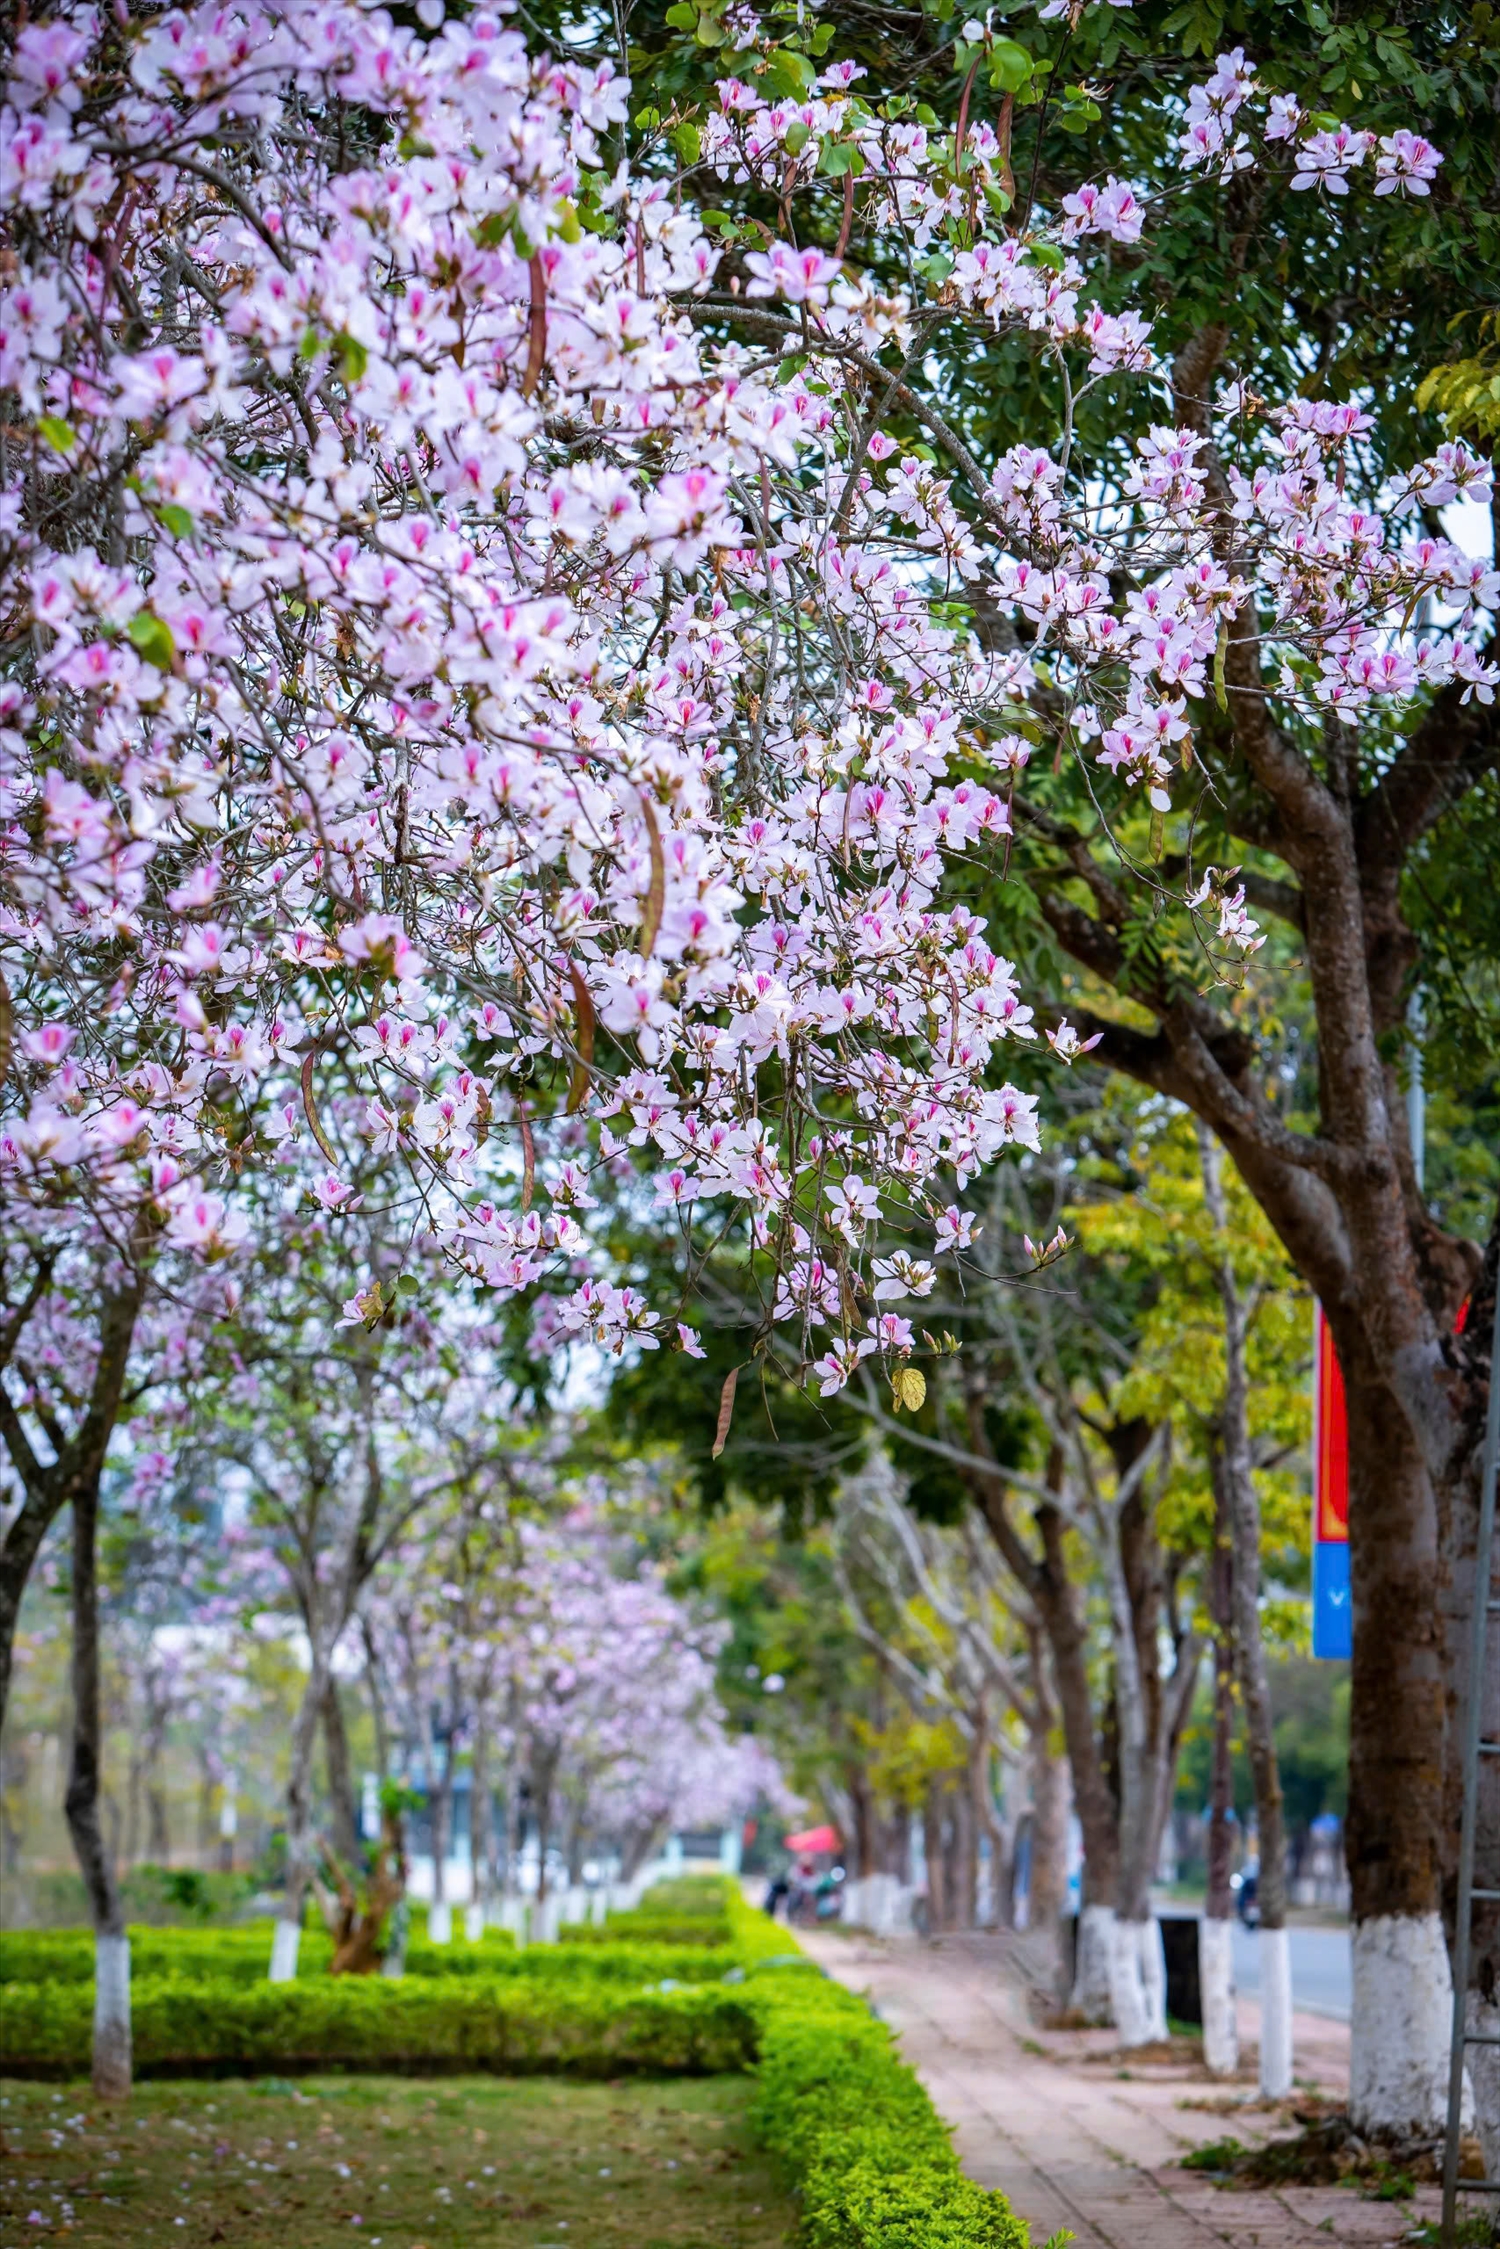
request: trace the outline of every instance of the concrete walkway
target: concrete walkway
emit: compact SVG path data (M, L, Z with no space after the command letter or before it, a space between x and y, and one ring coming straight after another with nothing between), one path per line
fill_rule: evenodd
M1438 2213L1438 2191L1419 2187L1414 2200L1380 2204L1347 2187L1226 2190L1181 2167L1181 2157L1197 2145L1232 2135L1247 2145L1296 2130L1289 2107L1268 2110L1256 2103L1253 2065L1231 2086L1210 2079L1182 2041L1134 2061L1117 2053L1109 2032L1050 2031L1037 2020L1013 1938L954 1936L930 1943L798 1930L798 1940L834 1977L870 1997L951 2126L964 2168L978 2183L1000 2188L1030 2227L1036 2249L1063 2228L1085 2249L1309 2249L1316 2243L1393 2244ZM1294 2018L1298 2103L1316 2093L1337 2098L1347 2092L1348 2030L1342 2023L1300 2014ZM1252 2045L1259 2025L1254 2001L1240 2001L1241 2045Z

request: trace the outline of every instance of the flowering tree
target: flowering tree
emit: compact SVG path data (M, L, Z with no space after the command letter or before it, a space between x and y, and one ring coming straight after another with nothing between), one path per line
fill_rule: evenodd
M270 1968L274 1981L294 1975L302 1909L315 1855L311 1798L312 1759L320 1725L329 1730L334 1657L356 1617L363 1592L426 1505L460 1487L487 1446L496 1391L484 1333L441 1288L423 1303L412 1251L388 1216L351 1192L331 1214L292 1163L284 1163L256 1207L254 1251L241 1261L241 1287L178 1402L177 1474L195 1488L209 1481L239 1506L233 1541L241 1598L252 1607L289 1600L308 1642L307 1675L293 1728L287 1791L288 1880ZM351 1256L373 1275L369 1290L382 1306L373 1325L356 1313L339 1325L339 1306ZM335 1703L331 1753L341 1737Z
M588 1853L615 1847L631 1872L673 1823L717 1823L747 1809L775 1769L753 1742L728 1734L714 1684L719 1628L675 1598L640 1549L639 1491L600 1475L579 1488L559 1483L546 1459L510 1456L452 1507L434 1512L370 1588L365 1605L389 1677L399 1683L405 1736L423 1765L431 1806L436 1905L445 1907L441 1877L457 1755L471 1753L471 1851L477 1900L488 1897L491 1752L499 1749L505 1772L505 1886L517 1889L525 1814L534 1826L540 1898L549 1892L551 1850L560 1849L573 1878Z
M1359 406L1293 396L1262 407L1243 383L1209 396L1225 339L1211 321L1173 361L1115 284L1156 205L1214 210L1237 196L1428 198L1441 152L1408 126L1329 121L1226 52L1105 178L1025 182L1013 162L1017 108L1046 120L1052 61L975 23L952 49L961 86L951 143L904 97L826 60L827 26L770 37L750 14L704 10L693 39L716 58L693 114L642 113L634 169L604 161L628 117L623 73L607 58L532 54L491 15L402 27L356 0L257 0L102 21L90 8L17 28L9 52L1 181L13 261L1 375L24 442L6 437L0 611L8 621L3 960L22 1046L72 1041L71 1075L11 1085L7 1166L47 1181L89 1164L103 1139L145 1168L166 1144L195 1179L281 1139L326 1162L320 1196L331 1211L357 1192L318 1103L330 1072L357 1077L370 1155L393 1167L442 1256L504 1299L540 1297L543 1335L649 1349L675 1325L706 1243L736 1229L764 1266L760 1343L795 1336L798 1359L829 1394L865 1359L912 1380L918 1340L897 1306L970 1223L947 1183L1036 1138L1032 1098L997 1079L995 1049L1034 1034L1013 968L987 936L954 868L977 855L1004 867L1014 822L1049 855L1048 918L1093 974L1111 980L1164 1026L1152 1043L1100 1021L1115 1057L1208 1113L1316 1278L1367 1385L1434 1379L1440 1318L1417 1281L1366 956L1350 964L1354 816L1339 793L1355 714L1436 696L1442 754L1424 737L1380 801L1417 829L1487 732L1477 627L1493 591L1421 512L1487 489L1483 465L1452 445L1383 479L1367 473ZM1204 858L1190 818L1179 862L1165 826L1220 710L1272 821L1258 843L1337 906L1317 973L1343 1075L1327 1134L1298 1135L1244 1089L1230 1036L1193 978L1210 982L1257 944L1244 885ZM944 339L1025 341L1064 404L982 461L939 375ZM622 1160L649 1177L683 1250L670 1302L647 1303L590 1244L596 1166ZM1185 985L1132 930L1133 885L1178 901L1194 966ZM1084 777L1096 829L1080 830L1021 779L1040 734ZM215 1188L186 1180L169 1223L207 1254L232 1246L239 1221ZM887 1272L868 1265L869 1220L884 1205L912 1235ZM1354 1305L1406 1273L1405 1310L1357 1333ZM388 1312L378 1273L351 1275L350 1315L369 1329ZM243 1097L256 1088L280 1122L248 1132ZM1059 90L1059 111L1088 125L1086 85ZM1410 630L1424 598L1450 621Z

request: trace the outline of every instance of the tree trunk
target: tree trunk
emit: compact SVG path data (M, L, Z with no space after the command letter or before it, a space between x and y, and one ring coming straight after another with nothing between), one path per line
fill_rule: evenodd
M1219 1147L1201 1123L1198 1132L1206 1203L1218 1243L1217 1280L1223 1314L1225 1346L1225 1388L1211 1459L1218 1536L1228 1533L1233 1551L1229 1579L1236 1668L1243 1702L1256 1806L1259 1853L1257 1946L1260 1990L1259 2090L1264 2099L1282 2099L1291 2091L1293 2066L1289 1943L1286 1934L1286 1842L1283 1801L1259 1608L1261 1527L1250 1434L1246 1316L1232 1262Z
M1351 1349L1336 1330L1348 1408L1350 1497L1349 1518L1354 1641L1351 1683L1349 1812L1346 1833L1351 1885L1352 1988L1350 2110L1356 2129L1368 2137L1430 2134L1442 2130L1446 2112L1452 1985L1440 1908L1442 1685L1436 1594L1435 1508L1427 1471L1405 1416L1388 1388L1371 1373L1361 1343Z
M195 1854L199 1866L206 1870L213 1866L215 1851L214 1816L215 1778L206 1748L200 1748L196 1818L197 1837Z
M72 1499L72 1656L73 1730L70 1772L65 1799L66 1819L89 1900L95 1936L95 1999L92 2045L92 2084L96 2098L113 2101L129 2098L132 2082L129 1940L101 1829L99 1812L101 1771L100 1657L97 1570L98 1477L76 1486Z
M1051 1746L1051 1724L1041 1724L1034 1730L1031 1743L1031 1792L1033 1816L1028 1921L1030 1927L1056 1931L1067 1893L1067 1842L1071 1800L1067 1762Z
M153 1748L150 1780L147 1787L148 1829L148 1856L151 1863L165 1868L170 1865L171 1851L166 1791L161 1769L159 1745Z
M1204 1914L1199 1926L1199 1956L1204 2062L1215 2075L1234 2075L1239 2059L1232 1941L1233 1897L1231 1886L1234 1846L1232 1742L1233 1726L1233 1653L1232 1558L1229 1524L1224 1520L1220 1487L1216 1482L1215 1544L1210 1569L1210 1606L1214 1630L1214 1725L1207 1846L1207 1876Z
M296 1976L303 1908L313 1866L313 1837L311 1791L313 1757L328 1676L328 1660L313 1640L311 1654L311 1667L293 1726L287 1792L287 1858L284 1898L275 1926L269 1976L272 1982L292 1981Z
M862 1772L850 1774L848 1788L851 1815L852 1875L859 1879L876 1871L877 1848L874 1839L878 1828L873 1795L866 1776Z
M143 1759L138 1749L133 1746L129 1762L123 1844L121 1855L126 1870L133 1867L138 1861L144 1779Z
M493 1808L489 1779L490 1730L487 1706L481 1701L476 1705L474 1739L471 1763L469 1848L471 1871L471 1901L479 1929L482 1933L496 1887Z
M352 1876L358 1874L363 1856L355 1821L355 1799L347 1736L340 1694L331 1671L325 1685L321 1716L331 1808L331 1841L336 1856Z
M435 1787L430 1790L431 1838L433 1865L433 1894L428 1916L428 1937L435 1943L446 1944L451 1938L451 1907L446 1898L446 1870L452 1797L452 1754L451 1735L445 1745L441 1775Z
M1024 1548L1006 1514L1003 1482L999 1475L984 1478L975 1495L1004 1562L1015 1572L1034 1604L1048 1642L1072 1783L1073 1803L1082 1830L1084 1862L1071 2007L1091 2023L1110 2021L1114 1904L1119 1868L1118 1820L1096 1733L1089 1675L1086 1625L1066 1569L1064 1522L1058 1507L1043 1502L1034 1512L1043 1550L1041 1564Z
M950 1926L945 1841L944 1799L947 1785L944 1779L935 1778L929 1781L924 1797L922 1812L924 1853L926 1868L929 1932L940 1934Z
M538 1846L538 1885L536 1894L538 1905L544 1903L549 1893L547 1859L551 1836L553 1786L557 1760L556 1751L547 1751L532 1764L532 1799Z
M365 1674L375 1740L375 1760L380 1785L391 1779L389 1733L380 1662L372 1631L367 1620L361 1615L360 1626L365 1662Z

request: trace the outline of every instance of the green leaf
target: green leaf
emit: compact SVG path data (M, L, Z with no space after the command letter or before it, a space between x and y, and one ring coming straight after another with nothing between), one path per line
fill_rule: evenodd
M817 169L823 175L832 178L840 178L852 173L855 178L861 177L866 169L865 160L860 150L851 142L834 141L825 143L820 152Z
M698 11L683 0L675 0L675 4L667 9L665 20L670 27L682 30L691 30L695 28Z
M690 120L685 119L676 126L671 136L672 144L682 162L689 166L697 165L701 151L701 134L698 125Z
M1059 272L1063 270L1065 260L1062 251L1051 243L1036 241L1029 246L1033 260L1037 263L1045 265Z
M1020 92L1030 81L1034 68L1034 58L1019 42L1001 36L994 41L989 58L989 77L991 86L1003 91Z
M700 13L697 18L695 33L695 39L698 45L709 48L724 46L726 36L722 27L708 13Z
M403 1297L416 1297L420 1292L420 1283L414 1275L402 1274L395 1283L396 1294Z
M339 361L342 374L346 383L358 382L368 368L369 354L367 346L345 330L333 338L333 350Z
M785 48L774 50L756 73L762 93L770 100L800 98L811 86L816 73L808 57Z
M810 137L810 129L803 119L794 119L787 127L784 137L784 145L790 155L798 155L806 146Z
M155 511L164 528L177 538L186 539L193 537L195 526L193 515L178 503L163 502L156 505Z
M127 627L127 638L144 660L165 671L170 669L175 652L175 644L169 627L149 610L140 610L132 617Z
M51 448L63 456L71 450L76 442L76 432L66 420L51 416L42 416L37 423L38 431Z

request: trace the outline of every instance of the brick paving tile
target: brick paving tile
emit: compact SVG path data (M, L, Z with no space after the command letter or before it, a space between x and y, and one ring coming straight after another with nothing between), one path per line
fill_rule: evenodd
M1265 2108L1255 2098L1253 2051L1259 2016L1254 2001L1240 2001L1241 2040L1252 2056L1232 2086L1210 2080L1185 2040L1140 2057L1118 2055L1110 2032L1048 2029L1028 1987L1026 1948L1006 1936L876 1940L851 1932L798 1932L798 1940L833 1976L867 1995L928 2087L970 2177L1004 2192L1039 2246L1060 2228L1072 2233L1080 2249L1320 2249L1329 2242L1355 2249L1387 2249L1438 2212L1438 2191L1419 2187L1413 2201L1382 2205L1343 2187L1228 2191L1179 2166L1190 2149L1229 2135L1251 2145L1295 2128L1286 2109ZM1324 2018L1295 2016L1296 2079L1300 2091L1338 2100L1347 2091L1348 2029Z

